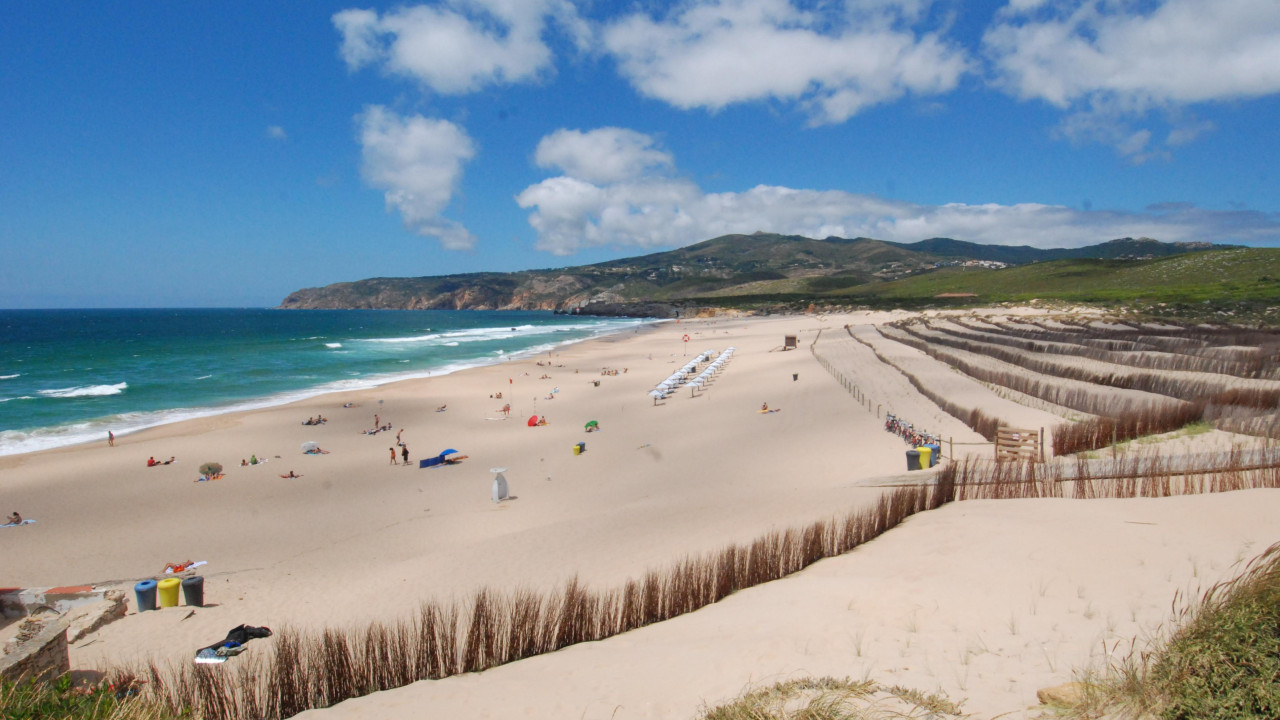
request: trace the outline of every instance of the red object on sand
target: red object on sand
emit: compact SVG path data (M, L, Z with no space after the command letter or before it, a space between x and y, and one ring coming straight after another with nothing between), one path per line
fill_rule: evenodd
M538 415L532 415L528 420L528 426L533 427L537 425L538 419Z

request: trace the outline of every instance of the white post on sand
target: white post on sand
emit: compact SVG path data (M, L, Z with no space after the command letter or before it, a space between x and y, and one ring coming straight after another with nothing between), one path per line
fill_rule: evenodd
M492 489L492 499L495 504L509 498L509 490L507 480L503 474L507 468L503 467L490 468L490 472L495 473Z

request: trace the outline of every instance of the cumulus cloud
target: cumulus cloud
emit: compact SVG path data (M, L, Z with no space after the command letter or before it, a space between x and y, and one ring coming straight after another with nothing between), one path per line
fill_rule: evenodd
M283 127L274 125L267 127L266 134L268 138L278 140L285 140L289 137Z
M1208 128L1179 109L1195 104L1253 98L1280 92L1280 16L1274 0L1157 0L1153 2L1104 2L1100 0L1019 0L1006 7L983 37L983 47L995 70L994 82L1018 98L1042 100L1069 112L1064 131L1068 136L1113 144L1121 153L1140 159L1150 157L1151 149L1139 140L1142 129L1133 124L1153 112L1163 113L1171 126L1166 145L1179 145Z
M418 115L402 116L381 106L371 106L359 117L363 162L362 173L369 186L385 190L387 209L399 211L407 228L422 235L437 237L446 249L470 249L474 244L474 237L461 224L441 216L452 198L463 171L463 166L475 153L473 143L464 129L445 120L429 119Z
M1049 247L1081 246L1124 236L1148 236L1167 241L1199 240L1257 242L1280 240L1280 214L1244 210L1214 211L1183 203L1158 204L1139 212L1080 210L1064 206L1032 203L925 205L839 191L800 189L763 185L741 192L706 193L689 180L673 176L668 165L640 168L632 163L632 174L616 173L605 179L575 175L569 164L564 173L528 187L516 197L538 235L537 248L562 256L590 247L651 249L683 246L725 234L761 231L820 237L868 237L899 242L913 242L933 237L950 237L979 243ZM639 145L650 151L658 151L650 137Z
M538 166L544 168L558 167L570 176L597 183L608 183L638 176L648 171L672 167L673 159L669 154L654 147L654 140L646 135L626 128L607 127L585 132L561 129L542 139L536 148L535 159Z
M382 14L372 10L350 9L336 13L331 20L342 37L340 52L351 71L375 64L388 73L410 77L441 94L468 93L490 85L529 82L552 69L552 53L543 36L551 17L583 48L589 41L589 29L569 0L451 0L441 3L398 8Z
M946 40L939 30L917 32L912 26L927 16L928 1L851 0L805 11L788 0L694 0L656 19L644 13L632 14L608 25L603 32L604 47L617 59L621 72L638 91L681 108L719 109L737 103L772 99L800 104L815 124L841 123L869 106L898 99L906 94L931 95L952 91L971 63L965 50Z

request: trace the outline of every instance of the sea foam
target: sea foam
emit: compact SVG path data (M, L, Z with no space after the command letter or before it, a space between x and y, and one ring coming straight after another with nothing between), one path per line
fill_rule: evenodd
M63 398L102 396L116 395L122 393L128 386L126 382L122 382L111 385L94 385L57 389L38 390L38 394L46 397Z

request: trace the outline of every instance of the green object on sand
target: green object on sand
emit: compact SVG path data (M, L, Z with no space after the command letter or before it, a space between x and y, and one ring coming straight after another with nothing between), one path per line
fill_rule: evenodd
M598 427L599 424L597 420L592 420L586 423L585 428L588 429L594 427Z

